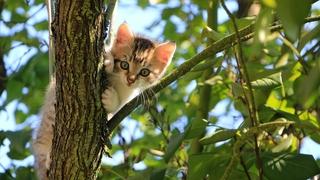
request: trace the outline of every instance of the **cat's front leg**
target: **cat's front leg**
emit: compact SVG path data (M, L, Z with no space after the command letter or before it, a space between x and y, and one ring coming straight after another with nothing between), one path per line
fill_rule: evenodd
M102 100L103 106L109 114L110 113L114 113L118 108L120 104L120 100L119 99L118 94L114 88L112 87L108 87L107 90L106 88L102 94Z
M105 69L107 73L112 73L114 68L114 60L113 56L109 50L105 52L104 55L104 61Z

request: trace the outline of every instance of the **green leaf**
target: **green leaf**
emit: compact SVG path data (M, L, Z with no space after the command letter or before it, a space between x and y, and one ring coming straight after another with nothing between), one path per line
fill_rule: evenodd
M167 21L164 29L164 35L170 39L174 39L175 37L174 33L171 32L176 32L176 26L173 22L169 21Z
M307 17L311 7L311 1L307 0L277 0L277 12L284 27L284 31L291 41L295 41L299 36L300 32L300 29L304 21L304 18Z
M192 72L192 71L188 73L183 77L184 78L180 80L184 82L189 82L198 78L202 75L203 72L202 71Z
M166 168L162 169L160 169L153 172L150 177L150 180L163 180L165 176L166 170Z
M12 40L18 41L23 43L28 46L38 47L39 47L39 39L32 37L30 37L27 30L25 29L21 30L23 31L18 32L13 35ZM28 47L30 48L32 47Z
M164 160L168 163L171 158L175 153L179 147L182 143L182 142L184 139L186 135L186 133L181 133L176 129L175 129L172 134L170 138L169 143L167 148L166 153L164 156Z
M274 109L271 108L264 105L260 107L259 110L259 117L260 121L266 123L264 122L269 122L276 113Z
M225 59L221 56L216 58L215 58L209 61L210 60L204 61L204 62L197 65L193 68L192 69L190 72L204 71L205 70L210 68L214 68L214 66L212 65L219 64Z
M268 88L266 89L273 88L279 86L283 84L282 79L281 72L279 73L273 74L267 77L259 79L256 80L251 82L252 87L257 88L261 88L265 89Z
M19 167L16 171L16 179L19 179L17 180L21 179L36 180L35 174L33 168L31 167Z
M223 81L223 77L219 75L215 75L217 76L214 76L210 78L205 81L205 84L208 84L212 86L218 84L218 83L222 83Z
M304 34L303 35L300 40L298 46L298 48L296 48L300 51L307 43L309 43L312 39L320 37L320 24L319 24L311 30Z
M31 138L31 130L30 130L22 129L24 130L16 131L6 131L5 133L6 137L10 140L10 151L8 152L8 156L13 159L21 160L25 158L30 155L30 151L26 148L26 144L28 143Z
M217 143L218 142L227 140L235 136L235 135L237 131L233 129L226 129L222 130L219 130L214 133L214 134L207 136L204 137L200 139L200 143L204 145Z
M214 160L214 156L213 154L205 153L201 153L203 154L191 155L190 155L189 159L189 163L188 174L187 179L190 180L203 179L207 173L208 173L211 168L211 164L212 164Z
M37 28L35 29L39 31L48 30L48 21L46 20L44 20L35 24L34 23L34 27Z
M0 131L0 146L4 145L3 144L3 142L6 137L6 136L4 131Z
M277 180L289 179L292 180L300 180L309 178L320 173L320 170L315 160L312 155L300 154L264 154L262 157L263 162L263 167L265 174L265 175L268 179Z
M236 19L236 22L239 30L241 30L241 29L246 27L250 25L254 22L255 18L253 17L244 17L246 18ZM233 33L235 32L234 30L234 26L232 20L229 20L225 23L224 24L226 25L229 32L229 33Z
M207 38L211 39L213 42L223 38L226 35L216 32L218 31L213 30L209 27L206 26L203 30L201 34L202 39Z
M7 88L6 88L8 96L7 94L7 101L9 102L18 97L21 97L22 93L22 88L23 88L25 84L23 82L17 81L13 79L9 78L11 80L7 81Z
M24 112L18 109L16 109L15 114L15 120L17 124L20 124L24 122L28 116L28 114L24 113Z
M318 58L316 63L315 64L315 65L310 71L308 74L301 77L302 79L300 80L297 94L298 100L305 108L309 108L310 107L319 99L320 95L319 89L320 87L320 58Z
M255 46L258 45L260 44L258 43L263 43L267 41L267 38L270 33L269 26L272 21L273 16L272 15L272 9L268 8L263 8L259 14L257 18L257 21L255 25L255 36L254 38L255 42Z

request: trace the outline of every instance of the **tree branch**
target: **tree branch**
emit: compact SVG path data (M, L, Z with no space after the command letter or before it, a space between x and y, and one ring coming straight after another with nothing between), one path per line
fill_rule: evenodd
M205 59L216 54L217 53L222 51L235 45L237 42L235 33L232 34L221 39L215 42L205 49L198 54L194 56L181 65L171 73L165 77L157 84L144 91L145 92L153 91L156 94L162 89L166 87L176 80L178 79L190 71L193 67L201 62ZM142 103L142 95L139 95L132 100L119 110L107 123L108 131L111 132L116 128L118 124L138 106ZM240 30L239 31L239 36L241 37L241 41L245 41L253 37L254 33L254 23ZM283 28L281 24L277 24L279 25L274 25L269 28L271 32L274 32L282 29ZM314 16L312 17L306 18L305 23L309 22L318 21L320 20L320 16Z

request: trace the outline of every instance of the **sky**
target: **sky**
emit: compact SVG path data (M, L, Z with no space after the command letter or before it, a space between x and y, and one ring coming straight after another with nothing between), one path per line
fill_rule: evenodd
M150 31L145 29L156 19L160 18L161 14L158 8L163 8L163 5L151 7L143 9L135 5L134 1L130 0L122 0L115 13L114 28L118 27L123 22L127 22L133 31L154 39L158 39L161 34L163 26L162 22L157 28ZM210 113L214 116L218 117L219 120L217 125L228 128L237 128L243 119L233 119L241 114L235 110L233 106L231 111L226 112L226 107L230 100L222 100ZM0 111L0 130L14 130L22 128L25 124L35 126L33 122L39 120L38 116L34 116L32 117L22 125L16 125L14 119L14 110L17 105L23 110L26 108L15 101L6 106L6 111ZM5 61L8 66L9 64L12 71L20 66L35 52L32 48L29 52L24 45L15 49L6 57ZM307 138L304 138L301 153L311 154L316 158L320 158L320 145ZM129 143L132 135L136 138L140 137L144 134L138 130L133 132L133 127L137 126L137 122L127 118L123 123L127 125L122 135ZM10 166L11 161L7 156L9 141L4 141L5 146L0 148L0 161L2 166L6 167ZM114 155L112 159L105 157L103 158L103 162L113 165L117 165L123 161L123 156L122 152L119 152ZM30 20L36 22L46 18L46 10L45 8L37 15ZM32 29L29 30L35 36L39 36L48 42L48 36L47 32L41 32L39 33ZM29 157L25 160L12 162L21 165L33 164L33 157ZM228 18L222 9L219 9L219 22L223 22ZM27 52L27 54L20 59L19 64L14 55L19 52ZM236 9L236 4L230 1L227 5L232 9ZM140 163L133 166L137 169L142 169L146 166ZM0 25L1 33L13 33L6 29ZM175 6L177 0L172 0L168 6ZM2 103L5 96L5 92L0 99L0 106ZM9 16L10 12L3 12L4 17ZM195 84L191 84L190 91L195 88ZM208 133L212 133L216 128L211 128ZM30 11L36 11L41 7L37 7ZM112 143L116 143L119 139L115 138ZM315 5L320 8L320 2ZM43 51L46 51L46 47L43 47ZM4 169L0 167L0 173Z

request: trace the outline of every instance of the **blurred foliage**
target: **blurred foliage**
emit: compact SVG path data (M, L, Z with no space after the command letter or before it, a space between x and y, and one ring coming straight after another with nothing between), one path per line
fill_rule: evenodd
M248 92L248 87L243 85L239 76L238 67L234 57L234 48L230 48L198 65L191 71L170 86L162 90L160 94L143 108L139 109L121 124L112 137L113 147L110 154L115 159L121 159L117 165L110 165L104 159L98 179L221 179L233 155L235 145L240 137L250 125L248 110L249 103L245 101L244 94ZM319 160L316 162L312 156L299 154L303 139L309 136L315 143L320 143L320 24L316 22L305 24L304 17L320 15L319 2L295 0L260 0L260 12L254 17L243 16L235 21L240 28L253 24L255 32L254 38L242 43L243 58L247 67L260 123L268 123L278 121L293 121L300 125L279 126L258 132L257 137L262 159L265 179L305 179L320 173ZM14 130L0 130L0 156L8 155L6 162L0 162L0 179L34 179L33 160L30 151L31 130L37 120L46 86L48 82L47 27L46 11L42 1L37 0L23 1L0 0L0 54L4 60L7 77L1 83L7 82L0 99L0 124L15 124ZM217 41L234 32L231 20L225 15L220 15L217 32L206 27L208 1L196 1L140 0L136 3L137 8L156 8L162 16L148 26L147 30L163 28L161 39L176 41L178 48L168 72L204 49L209 40ZM241 147L237 162L229 175L229 179L258 179L259 176L253 138L247 138ZM197 119L196 113L200 104L199 88L207 83L211 88L208 119ZM190 154L191 142L200 137L203 150L195 154ZM230 0L225 2L235 14L239 8L244 13L240 1ZM277 23L283 24L283 31L270 33L267 27ZM200 78L206 69L213 69L209 79L204 80ZM208 132L202 137L202 128ZM224 13L223 9L219 6L219 13Z

